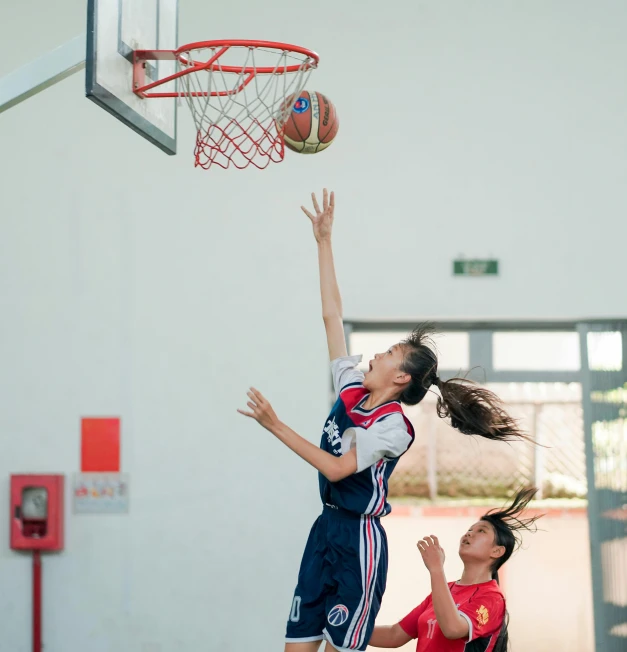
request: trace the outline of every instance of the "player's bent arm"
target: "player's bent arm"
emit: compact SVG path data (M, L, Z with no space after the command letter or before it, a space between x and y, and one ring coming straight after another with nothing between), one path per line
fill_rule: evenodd
M322 314L326 332L330 361L347 355L347 351L343 324L342 303L334 266L331 238L318 242L318 254L320 277L320 286L322 306Z
M321 449L307 440L280 421L276 426L272 427L271 432L280 440L298 455L325 476L331 482L337 482L355 473L357 469L356 449L352 449L344 455L338 457Z
M399 623L389 626L376 626L368 645L373 647L388 648L397 648L402 646L409 642L411 638L402 628Z
M461 615L456 606L446 580L443 569L439 569L430 571L433 606L438 624L443 635L448 639L457 639L469 637L469 626L467 620Z

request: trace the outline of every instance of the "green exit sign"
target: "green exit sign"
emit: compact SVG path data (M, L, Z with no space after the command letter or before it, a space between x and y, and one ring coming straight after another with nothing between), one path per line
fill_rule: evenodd
M492 259L471 259L467 260L454 260L453 271L454 275L467 276L494 276L498 275L498 260Z

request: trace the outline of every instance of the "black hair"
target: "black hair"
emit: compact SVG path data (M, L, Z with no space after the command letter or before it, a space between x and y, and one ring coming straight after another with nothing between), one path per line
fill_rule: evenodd
M435 331L431 324L422 324L415 328L409 336L401 342L404 352L404 359L400 369L411 376L411 380L398 399L407 405L415 405L422 401L431 386L436 385L440 392L437 405L437 414L442 418L450 417L451 425L464 435L478 435L492 440L505 441L530 439L518 426L517 421L507 413L500 398L491 391L463 378L454 378L443 382L438 376L438 362L432 337Z

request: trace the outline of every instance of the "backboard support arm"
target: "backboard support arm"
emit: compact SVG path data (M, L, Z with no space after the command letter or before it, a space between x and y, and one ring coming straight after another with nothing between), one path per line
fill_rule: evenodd
M85 68L86 34L81 34L64 44L19 68L0 79L0 113L5 111L17 105L58 82Z

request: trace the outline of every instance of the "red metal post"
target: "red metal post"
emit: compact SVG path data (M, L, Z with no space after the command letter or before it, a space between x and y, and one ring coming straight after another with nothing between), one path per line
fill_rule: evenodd
M41 572L41 555L39 550L34 550L33 553L33 637L33 652L41 652L42 648L41 643L41 581L42 577Z

